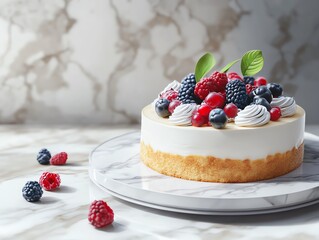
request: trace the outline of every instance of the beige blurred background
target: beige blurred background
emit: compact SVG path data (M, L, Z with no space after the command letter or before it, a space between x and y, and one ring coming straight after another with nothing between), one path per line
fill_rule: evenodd
M286 95L295 96L296 102L307 110L307 123L319 123L318 105L319 101L319 83L318 79L319 59L319 2L315 0L301 1L285 0L241 1L205 0L133 0L129 1L123 0L27 0L0 0L0 123L95 124L139 123L141 108L152 101L157 94L166 84L175 79L179 80L185 75L193 70L196 59L206 51L214 52L220 67L251 49L262 49L265 57L265 65L261 75L266 76L269 80L283 84Z

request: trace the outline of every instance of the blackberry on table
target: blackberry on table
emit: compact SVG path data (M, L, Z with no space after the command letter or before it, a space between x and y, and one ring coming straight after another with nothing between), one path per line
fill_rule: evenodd
M42 196L43 192L41 187L39 183L36 181L28 181L25 185L22 190L23 197L29 202L34 202L39 201Z
M184 104L199 103L200 101L195 94L194 91L196 84L195 75L192 73L191 73L188 75L182 80L180 89L178 95L178 99Z
M227 103L234 103L238 108L243 109L245 108L247 104L247 100L246 87L245 83L240 80L235 80L228 82L226 86L226 99Z

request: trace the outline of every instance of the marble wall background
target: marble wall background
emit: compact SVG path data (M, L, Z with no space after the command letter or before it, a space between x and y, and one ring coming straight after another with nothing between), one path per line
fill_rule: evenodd
M91 123L96 124L111 123L138 123L141 108L153 100L154 96L171 80L181 78L193 70L194 62L203 52L213 51L218 60L218 66L222 66L229 61L236 58L249 49L262 49L266 60L262 75L268 76L272 81L282 83L288 95L294 95L298 103L307 109L307 123L319 123L318 105L319 101L319 82L318 78L319 60L319 2L315 0L301 1L294 0L233 1L211 0L82 0L0 0L0 123Z

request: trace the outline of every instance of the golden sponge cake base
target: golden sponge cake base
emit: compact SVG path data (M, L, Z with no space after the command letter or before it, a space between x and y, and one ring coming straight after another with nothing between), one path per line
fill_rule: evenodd
M192 155L188 156L184 156L157 151L153 151L152 147L141 142L140 149L140 155L142 160L147 166L156 171L165 175L191 180L209 182L232 183L252 182L274 178L288 173L300 166L303 160L304 145L302 143L298 148L294 148L284 153L277 153L273 155L268 155L265 159L251 160L247 159L243 160L217 158L210 156L198 156Z

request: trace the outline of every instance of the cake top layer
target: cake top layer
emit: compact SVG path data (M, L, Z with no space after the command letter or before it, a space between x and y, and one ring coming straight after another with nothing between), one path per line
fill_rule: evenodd
M233 122L229 122L225 127L223 130L238 130L257 129L262 128L262 129L275 127L278 126L296 121L305 115L305 112L303 108L297 105L295 114L291 117L281 118L277 121L270 121L269 123L262 126L252 127L242 127L237 125ZM173 123L167 118L163 118L157 115L152 104L151 104L147 106L142 110L142 115L143 115L148 118L159 123L160 124L164 124L169 126L182 128L191 130L192 129L200 130L213 131L220 131L220 130L210 127L201 127L201 128L189 126L177 126Z

